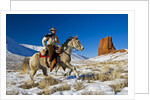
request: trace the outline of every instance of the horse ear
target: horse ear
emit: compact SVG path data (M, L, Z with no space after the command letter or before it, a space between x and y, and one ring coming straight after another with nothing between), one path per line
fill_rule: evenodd
M77 36L74 37L77 38L78 38L78 34Z

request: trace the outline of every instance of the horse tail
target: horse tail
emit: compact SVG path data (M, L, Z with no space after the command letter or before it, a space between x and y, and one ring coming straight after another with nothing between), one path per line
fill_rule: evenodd
M25 73L28 68L29 70L29 63L30 57L25 57L22 61L23 75Z

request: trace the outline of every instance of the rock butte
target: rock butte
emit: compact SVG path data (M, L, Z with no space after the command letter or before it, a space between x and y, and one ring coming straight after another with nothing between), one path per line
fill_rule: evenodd
M124 52L127 50L124 49L116 50L114 46L112 41L112 37L108 36L109 37L101 38L101 39L99 43L98 52L98 56L105 54L112 53L120 52Z

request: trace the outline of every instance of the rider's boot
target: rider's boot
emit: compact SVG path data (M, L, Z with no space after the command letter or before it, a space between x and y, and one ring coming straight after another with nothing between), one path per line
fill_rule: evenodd
M50 72L53 70L56 65L56 59L53 59L50 65Z

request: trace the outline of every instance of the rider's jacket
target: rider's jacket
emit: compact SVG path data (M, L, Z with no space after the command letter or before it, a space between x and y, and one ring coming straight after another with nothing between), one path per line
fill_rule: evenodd
M46 34L42 40L42 43L45 48L46 46L45 42L47 41L47 45L53 45L54 47L55 43L59 43L58 37L54 34L50 33L48 34Z

